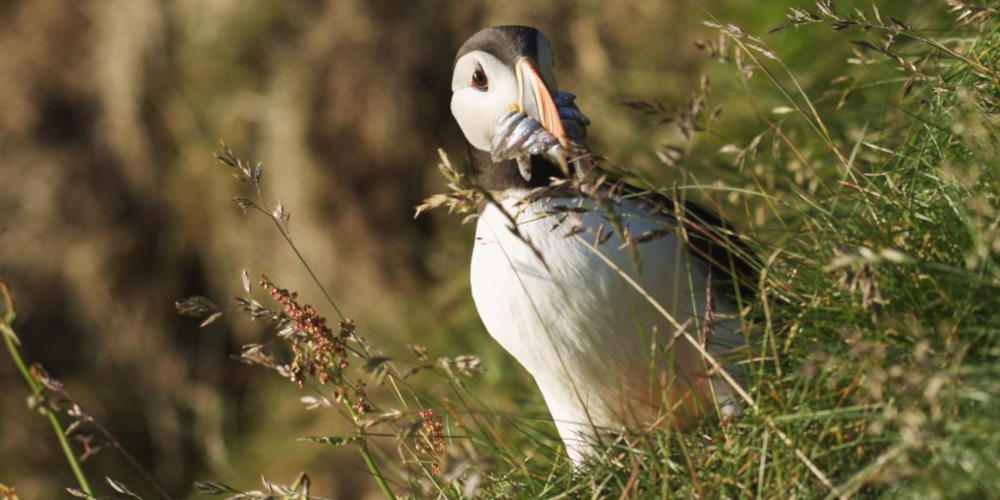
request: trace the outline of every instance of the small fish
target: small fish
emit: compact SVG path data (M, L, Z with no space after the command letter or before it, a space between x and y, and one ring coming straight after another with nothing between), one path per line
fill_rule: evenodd
M491 145L491 157L497 162L511 159L515 159L520 174L526 181L530 181L532 177L530 155L543 155L560 166L564 166L571 152L568 148L564 147L556 137L542 126L538 121L519 110L512 110L500 120Z
M512 153L516 154L524 151L526 143L534 137L538 130L542 129L541 124L527 116L512 131L504 142L504 146L500 152L503 157L510 157Z
M494 147L508 135L528 116L525 114L514 109L502 118L497 126L496 133L494 137Z
M512 148L508 147L510 137L529 117L523 113L516 111L512 111L503 117L497 127L496 133L493 137L491 148L491 155L494 161L499 161L509 159Z

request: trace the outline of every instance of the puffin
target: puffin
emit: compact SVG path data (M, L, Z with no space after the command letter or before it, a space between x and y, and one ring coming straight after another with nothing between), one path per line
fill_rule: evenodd
M571 461L579 466L602 451L602 443L631 431L669 426L684 430L709 417L727 422L741 413L743 377L741 365L748 339L741 326L739 310L752 300L754 276L751 251L726 222L697 204L638 189L601 168L585 146L589 119L579 110L571 93L558 91L552 45L540 30L527 26L493 26L475 33L458 49L453 68L451 110L467 142L469 182L486 195L477 217L470 275L472 297L486 331L533 376Z

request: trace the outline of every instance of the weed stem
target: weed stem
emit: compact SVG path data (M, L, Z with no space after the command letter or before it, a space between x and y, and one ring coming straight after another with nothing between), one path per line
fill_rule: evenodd
M35 399L40 402L44 397L44 386L31 373L25 364L14 341L16 335L11 326L15 316L15 312L12 299L6 283L0 281L0 294L6 307L0 322L0 332L15 364L31 390ZM72 449L67 440L64 429L57 416L51 409L41 406L41 410L47 417L57 438L81 490L91 498L95 498L93 492Z

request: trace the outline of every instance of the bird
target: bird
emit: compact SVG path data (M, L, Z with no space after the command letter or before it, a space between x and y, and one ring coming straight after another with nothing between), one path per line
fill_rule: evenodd
M486 331L532 375L573 464L582 464L601 451L600 442L629 430L669 425L684 429L712 415L727 421L739 415L744 375L734 361L748 343L739 322L739 305L751 300L753 269L748 247L720 217L692 202L638 190L587 160L586 133L591 121L576 107L574 95L558 90L552 45L541 31L529 26L494 26L475 32L458 50L453 67L451 111L467 143L469 180L486 195L477 218L470 272L471 295Z

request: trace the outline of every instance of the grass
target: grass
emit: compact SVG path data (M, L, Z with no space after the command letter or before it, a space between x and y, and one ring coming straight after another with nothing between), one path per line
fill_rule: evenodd
M872 9L839 14L827 2L790 12L780 37L804 36L806 30L834 30L831 43L850 50L850 59L834 67L839 73L832 81L804 82L801 69L785 63L767 39L715 20L708 21L719 35L703 46L720 63L702 89L682 105L632 102L670 132L667 146L650 152L662 161L661 171L632 172L634 181L645 188L703 199L731 217L751 237L762 260L760 295L744 314L744 328L755 341L743 364L749 373L744 417L726 426L710 421L687 433L661 428L621 435L587 469L572 469L537 397L524 404L499 406L484 394L485 384L478 356L433 357L423 347L388 353L369 343L341 311L296 246L288 225L288 210L264 196L257 168L225 149L219 156L250 188L251 196L234 198L236 205L270 219L315 281L320 299L338 316L339 327L329 327L321 314L269 280L244 277L244 295L228 310L201 298L179 302L180 311L212 321L234 309L275 325L275 342L243 348L242 360L272 369L304 388L302 404L349 423L350 433L305 438L319 446L352 446L384 496L581 497L842 497L859 496L988 497L1000 493L1000 439L994 429L1000 417L1000 267L1000 150L998 132L1000 21L995 10L950 1L931 17L937 24L926 30ZM285 487L266 481L259 494L287 498L310 498L308 475ZM220 482L203 482L197 488L202 494L252 494ZM44 387L34 374L22 370L36 394ZM436 201L467 203L461 194ZM80 471L82 494L92 492ZM54 411L43 412L58 426Z

